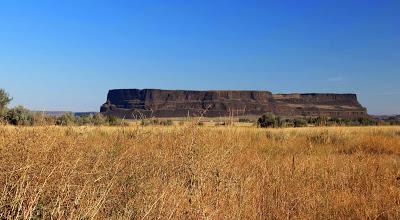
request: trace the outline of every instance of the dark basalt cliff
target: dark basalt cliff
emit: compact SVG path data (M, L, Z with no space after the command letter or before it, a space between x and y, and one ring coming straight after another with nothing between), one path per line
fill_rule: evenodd
M189 91L185 90L131 89L118 89L109 91L106 103L101 106L101 112L108 115L112 115L124 118L157 117L177 117L196 116L203 115L207 117L246 116L259 116L268 112L272 112L277 115L287 117L310 116L324 116L348 118L367 117L367 110L359 103L355 94L319 94L315 93L303 94L273 94L268 91Z

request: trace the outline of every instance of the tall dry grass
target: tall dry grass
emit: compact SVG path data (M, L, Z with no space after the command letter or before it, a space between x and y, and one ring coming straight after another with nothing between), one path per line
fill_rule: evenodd
M121 128L97 127L0 127L0 219L194 219L388 219L400 219L400 127L270 129L226 127L200 127L189 125L177 127L129 127Z

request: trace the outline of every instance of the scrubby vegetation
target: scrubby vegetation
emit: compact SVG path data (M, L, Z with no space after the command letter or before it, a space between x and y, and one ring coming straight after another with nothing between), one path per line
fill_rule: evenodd
M258 119L257 124L259 127L266 128L273 128L296 127L319 126L367 126L390 125L400 125L400 122L395 119L389 120L376 120L369 118L356 118L352 119L348 118L336 118L320 116L321 117L305 117L289 118L283 119L271 113L268 113L263 115Z
M7 124L21 126L55 125L64 126L85 126L89 125L93 126L108 125L128 125L127 121L110 115L105 116L100 113L74 115L73 113L66 113L60 116L53 116L40 112L33 112L27 109L22 106L18 106L8 110L7 106L12 99L3 89L0 89L0 124ZM228 126L237 125L236 121L243 124L248 124L264 128L306 127L311 126L363 126L386 125L400 125L400 120L395 117L389 117L384 120L374 120L370 118L344 119L340 118L318 117L312 117L282 118L271 113L266 113L259 118L256 122L248 118L239 118L237 119L230 117L225 120L212 123L216 126ZM182 125L185 123L181 120L175 122L171 119L143 118L139 120L140 125L145 126L152 126L156 125L161 126ZM205 125L205 121L198 121L197 125L201 126Z
M67 126L80 125L80 126L87 125L92 125L96 126L105 125L126 125L126 123L121 119L111 116L104 116L100 113L92 114L85 114L77 116L72 113L66 113L60 116L55 116L47 115L41 112L34 112L27 109L22 106L19 106L9 109L8 106L12 99L6 91L0 88L0 124L7 124L20 126L24 125L25 126L53 125Z
M174 124L172 120L169 119L165 120L155 118L151 118L149 119L141 119L141 123L139 123L143 126L156 125L166 126L170 126Z
M43 113L39 112L33 112L28 110L21 106L16 107L11 109L8 109L2 118L3 123L20 126L22 125L29 126L51 125L68 126L85 126L92 125L90 126L111 125L127 125L122 119L111 116L104 116L100 113L92 114L85 114L77 116L72 113L66 113L60 116L55 116L47 115Z
M164 127L158 126L112 127L70 127L54 126L26 127L0 126L0 219L400 219L400 127L356 127L263 129L231 127L200 127L194 122L183 126Z

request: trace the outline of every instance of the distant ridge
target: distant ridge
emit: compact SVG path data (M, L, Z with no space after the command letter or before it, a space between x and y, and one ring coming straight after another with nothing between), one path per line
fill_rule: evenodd
M79 112L63 111L33 111L35 112L42 113L46 115L58 117L59 116L61 116L67 113L71 113L75 115L76 116L86 115L95 114L99 112Z

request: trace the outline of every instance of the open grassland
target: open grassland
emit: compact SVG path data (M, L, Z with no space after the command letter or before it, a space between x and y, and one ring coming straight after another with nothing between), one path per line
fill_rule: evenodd
M192 125L163 127L0 127L0 219L58 218L67 219L260 219L400 219L400 127L311 128L285 129L263 129L240 127L201 127Z

